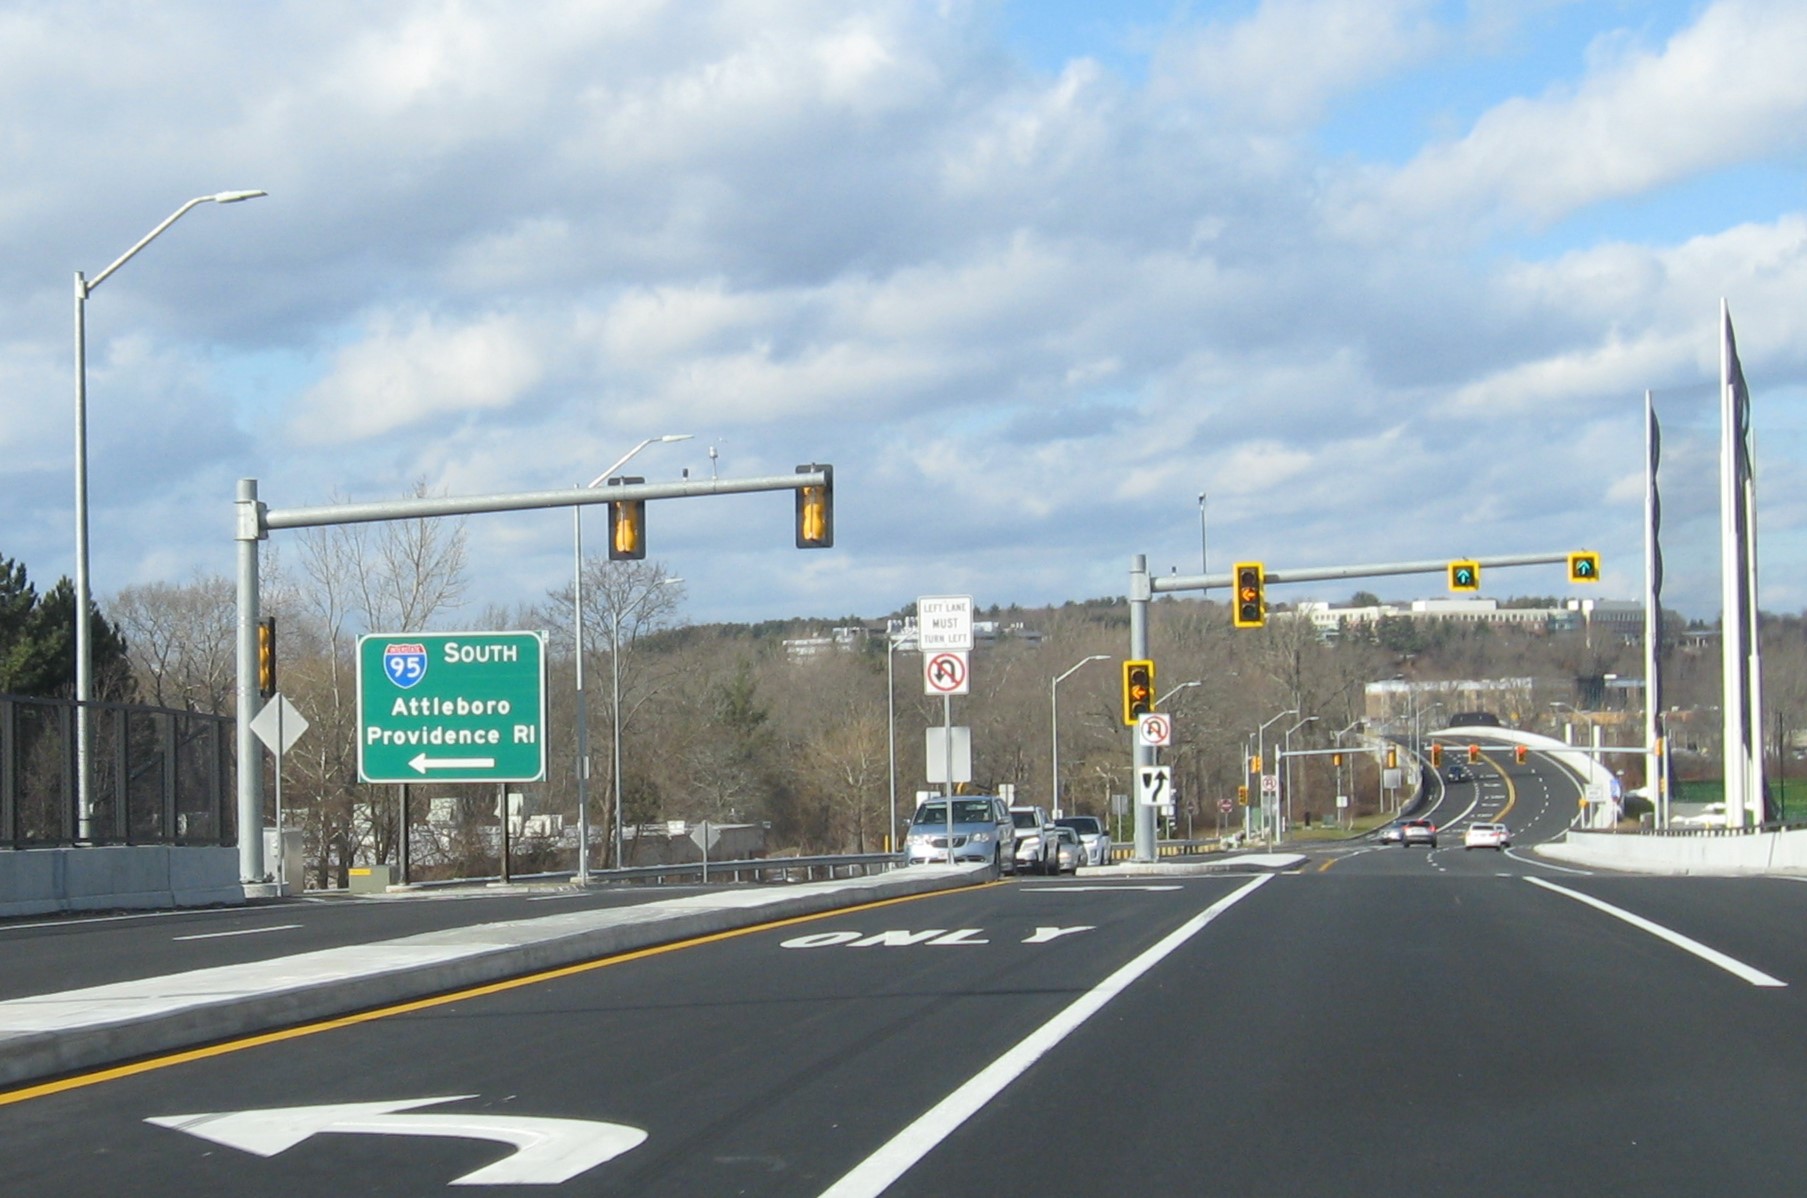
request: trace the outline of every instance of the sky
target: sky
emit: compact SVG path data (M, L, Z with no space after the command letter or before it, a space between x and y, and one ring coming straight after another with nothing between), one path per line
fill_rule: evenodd
M433 493L474 495L582 486L646 437L691 435L641 451L630 470L650 480L756 477L834 465L836 547L795 550L788 493L655 501L647 513L649 555L683 580L693 622L885 615L926 594L971 594L980 608L1125 595L1132 554L1160 575L1257 559L1276 569L1597 549L1602 583L1570 589L1559 566L1483 572L1483 594L1637 598L1643 577L1644 393L1663 418L1666 599L1693 616L1716 617L1719 305L1729 305L1754 403L1763 607L1807 610L1807 169L1807 7L1796 0L1268 0L1233 2L446 0L260 2L0 1L0 548L42 587L74 569L72 284L96 275L192 196L261 188L264 199L196 206L86 300L92 583L102 606L124 586L232 574L235 480L252 477L272 509ZM470 517L469 612L540 603L572 573L571 519L546 511ZM1271 599L1437 596L1441 579L1278 587ZM602 510L591 508L586 543L601 546Z

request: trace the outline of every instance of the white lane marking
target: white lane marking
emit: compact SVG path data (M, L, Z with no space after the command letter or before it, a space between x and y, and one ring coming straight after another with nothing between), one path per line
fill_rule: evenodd
M1525 864L1532 865L1561 872L1585 876L1593 876L1593 871L1558 865L1545 861L1539 858L1520 856L1516 848L1508 848L1505 852L1506 856Z
M648 1137L645 1131L626 1125L574 1119L464 1114L408 1115L399 1112L476 1096L455 1095L432 1098L153 1117L145 1121L267 1158L276 1155L320 1132L469 1138L510 1144L517 1150L509 1156L451 1181L450 1185L546 1185L562 1183L637 1146Z
M218 932L187 935L172 937L172 941L191 941L261 934L286 930L294 930L305 925L291 924Z
M821 1194L821 1198L875 1198L1037 1061L1136 980L1238 902L1272 879L1273 875L1259 875L1191 919L1099 983L910 1124Z
M1599 910L1660 938L1756 986L1763 987L1787 987L1786 983L1682 934L1598 899L1536 877L1526 877L1528 882L1550 891L1561 894Z

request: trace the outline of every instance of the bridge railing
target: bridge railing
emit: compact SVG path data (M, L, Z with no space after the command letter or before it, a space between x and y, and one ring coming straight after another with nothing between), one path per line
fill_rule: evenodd
M89 703L93 808L84 814L77 807L74 701L0 694L0 848L22 849L78 845L230 845L236 843L231 797L234 792L233 717L133 704Z

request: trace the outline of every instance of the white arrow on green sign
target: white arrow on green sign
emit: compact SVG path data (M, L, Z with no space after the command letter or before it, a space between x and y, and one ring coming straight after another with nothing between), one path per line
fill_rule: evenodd
M542 634L532 632L378 633L360 638L358 649L358 758L360 779L369 782L514 782L543 780L545 773L545 672Z

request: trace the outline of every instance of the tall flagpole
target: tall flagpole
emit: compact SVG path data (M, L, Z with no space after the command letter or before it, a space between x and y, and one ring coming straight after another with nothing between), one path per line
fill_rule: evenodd
M1660 456L1660 429L1655 411L1653 394L1646 390L1646 462L1647 478L1645 510L1645 700L1646 788L1652 805L1654 826L1660 828L1668 826L1669 779L1666 766L1665 697L1661 673L1661 657L1664 635L1661 593L1663 574L1660 540L1661 509L1658 479Z
M1750 827L1761 820L1760 770L1753 769L1753 690L1750 675L1754 596L1750 594L1753 565L1751 559L1749 462L1747 441L1748 393L1737 354L1728 305L1722 298L1721 313L1722 442L1721 447L1722 578L1723 744L1726 814L1730 827Z

